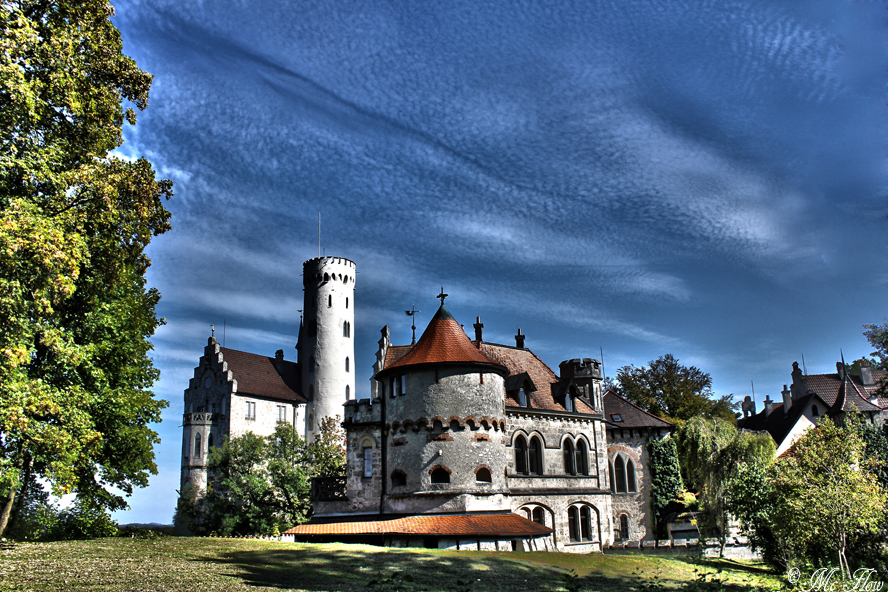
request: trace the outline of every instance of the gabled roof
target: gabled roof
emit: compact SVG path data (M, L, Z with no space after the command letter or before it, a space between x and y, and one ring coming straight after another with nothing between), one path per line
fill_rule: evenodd
M424 515L386 520L345 522L333 523L303 524L290 529L283 533L299 536L346 536L377 534L461 536L518 536L541 537L552 533L553 529L531 521L514 513L512 514L478 515Z
M301 393L301 374L299 364L289 361L231 349L222 347L219 351L237 383L237 395L250 395L299 403L307 401Z
M416 344L402 357L390 365L386 365L381 371L410 366L428 364L479 364L493 367L492 370L504 372L505 368L501 364L485 355L473 344L462 328L443 304L442 304Z
M484 342L479 342L480 349L485 354L498 360L508 369L509 374L506 380L506 394L505 405L509 408L521 408L517 398L517 390L523 382L520 377L526 375L536 389L526 393L530 409L567 412L563 405L556 400L553 391L553 387L559 380L559 376L541 360L529 349ZM595 412L584 401L576 399L577 413L591 414Z
M878 412L882 409L864 398L866 390L862 385L858 387L851 379L850 375L846 374L840 386L834 402L829 411L830 415L834 415L854 409L861 412Z
M642 427L663 428L671 428L674 424L646 411L609 389L604 395L603 400L605 420L616 427L625 428L638 428ZM614 416L618 416L620 421L615 420Z

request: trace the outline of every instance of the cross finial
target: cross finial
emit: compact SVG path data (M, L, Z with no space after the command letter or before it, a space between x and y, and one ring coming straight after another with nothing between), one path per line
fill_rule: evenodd
M441 289L441 293L435 297L442 299L441 300L441 304L443 307L444 303L444 299L449 295L445 293L444 294L443 287L442 285Z
M214 336L215 325L211 324L211 336Z

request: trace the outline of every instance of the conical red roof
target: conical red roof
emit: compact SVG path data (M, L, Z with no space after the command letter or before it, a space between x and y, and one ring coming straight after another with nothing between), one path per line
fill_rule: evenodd
M423 364L462 363L473 363L497 366L507 373L506 367L482 353L470 340L462 328L443 304L442 304L417 343L409 352L385 370Z

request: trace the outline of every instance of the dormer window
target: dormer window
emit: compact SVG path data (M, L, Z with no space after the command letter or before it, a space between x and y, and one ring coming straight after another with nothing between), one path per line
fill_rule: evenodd
M528 407L528 402L526 393L523 387L518 390L518 400L519 406L524 408Z
M812 416L817 417L819 416L819 410L816 404L814 405L812 405L812 409L811 410Z
M611 416L611 420L614 422L621 422L623 421L621 415L616 413L612 413Z

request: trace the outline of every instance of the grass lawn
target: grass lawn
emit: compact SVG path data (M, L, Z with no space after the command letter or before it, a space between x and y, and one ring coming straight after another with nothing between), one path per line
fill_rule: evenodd
M655 587L674 588L696 579L697 571L716 572L726 585L712 590L774 589L782 580L757 564L745 562L692 560L687 558L592 554L463 552L383 548L364 545L280 543L272 541L165 537L151 540L121 538L86 541L14 544L0 550L0 590L80 590L125 591L135 590L228 591L290 590L319 591L451 591L480 592L556 591L572 589L606 591L645 590ZM570 584L569 570L574 570L578 576ZM369 582L385 579L375 586Z

